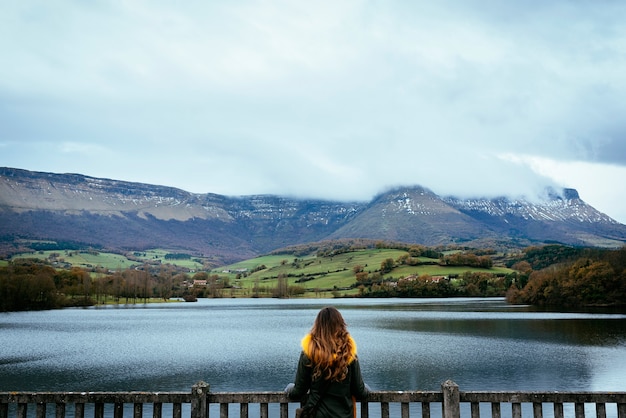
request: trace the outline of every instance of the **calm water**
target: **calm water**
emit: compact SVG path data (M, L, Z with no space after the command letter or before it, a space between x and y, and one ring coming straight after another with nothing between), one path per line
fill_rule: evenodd
M509 306L500 299L330 300L218 299L187 303L154 304L129 308L98 308L0 314L0 390L56 391L141 390L151 391L188 390L196 381L207 381L213 391L280 391L294 378L300 339L310 328L317 312L322 306L333 305L341 310L358 345L364 378L374 390L439 390L442 381L452 379L464 390L563 390L626 391L626 314L573 314L532 312L528 308Z

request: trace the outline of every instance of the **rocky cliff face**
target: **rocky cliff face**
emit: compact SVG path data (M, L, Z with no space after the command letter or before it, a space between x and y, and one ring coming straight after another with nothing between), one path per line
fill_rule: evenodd
M626 227L588 205L572 189L553 193L543 202L505 199L460 199L453 197L441 197L420 186L400 188L377 196L370 202L336 202L316 200L302 200L266 195L231 197L213 194L194 194L175 188L68 174L41 173L9 168L0 168L0 238L6 253L21 240L46 240L75 242L118 250L163 247L196 252L215 257L216 261L230 261L250 257L289 245L330 239L361 238L391 240L428 245L463 243L476 246L523 245L545 242L614 247L626 243Z

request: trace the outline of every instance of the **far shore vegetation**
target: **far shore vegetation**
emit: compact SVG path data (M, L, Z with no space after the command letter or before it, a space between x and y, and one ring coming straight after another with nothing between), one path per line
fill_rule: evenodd
M425 247L420 245L356 240L317 243L290 247L266 255L217 268L201 256L163 249L156 249L117 254L103 252L92 249L41 250L13 255L10 259L0 260L0 311L19 311L118 304L122 305L174 301L194 301L200 298L340 298L344 297L377 298L460 297L505 297L509 303L574 309L592 306L611 306L624 308L626 304L626 247L619 249L582 248L552 244L527 248L504 253L493 250L458 247Z

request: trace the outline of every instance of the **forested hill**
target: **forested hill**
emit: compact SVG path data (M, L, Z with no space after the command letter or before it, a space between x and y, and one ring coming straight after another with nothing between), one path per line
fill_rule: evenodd
M23 250L34 240L70 243L114 250L140 250L150 248L178 249L213 257L218 264L249 258L290 245L334 239L361 238L398 241L429 246L459 244L480 248L517 247L552 242L581 246L618 247L626 243L626 227L588 205L571 189L555 191L543 202L535 203L521 199L463 199L438 195L419 185L399 188L380 194L368 202L342 202L260 195L233 197L209 193L196 194L170 187L90 177L78 174L61 174L29 171L13 168L0 168L0 252L5 254Z

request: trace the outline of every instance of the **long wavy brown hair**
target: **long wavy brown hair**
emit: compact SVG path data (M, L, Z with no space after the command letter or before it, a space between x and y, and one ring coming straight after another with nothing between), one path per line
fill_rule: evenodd
M353 359L353 341L348 333L346 324L340 312L335 307L324 307L318 314L310 331L311 337L309 344L308 350L313 366L313 378L317 379L321 377L326 380L342 381L346 378L349 364Z

